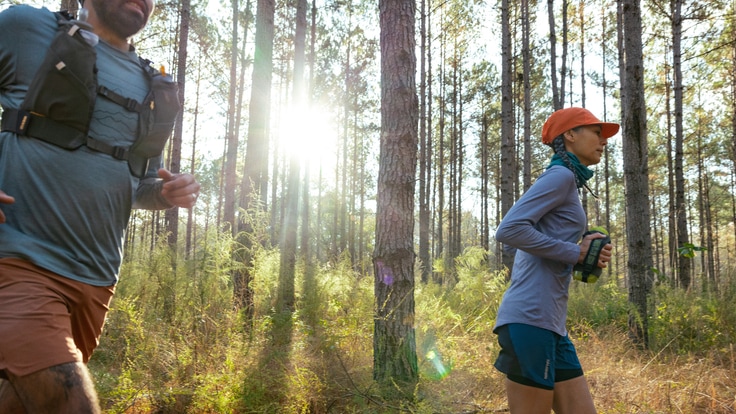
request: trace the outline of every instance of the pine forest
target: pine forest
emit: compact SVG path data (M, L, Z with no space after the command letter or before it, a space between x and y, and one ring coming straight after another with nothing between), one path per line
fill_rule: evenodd
M105 413L508 413L503 375L492 366L500 350L493 327L513 259L493 237L500 220L549 164L553 152L540 141L543 122L555 109L584 106L603 121L621 124L580 196L590 226L607 228L614 246L612 261L596 283L571 282L567 323L599 413L736 413L736 266L729 261L736 258L736 0L377 0L170 0L158 2L148 27L133 39L136 51L176 78L184 106L165 151L165 164L171 171L193 173L203 186L195 208L159 211L135 210L128 227L122 270L100 344L89 363ZM77 11L77 0L27 0L31 5ZM22 1L0 0L0 10Z

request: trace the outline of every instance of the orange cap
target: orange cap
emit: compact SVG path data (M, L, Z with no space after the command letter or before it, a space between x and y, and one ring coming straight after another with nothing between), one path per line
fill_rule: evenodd
M609 138L616 134L619 130L620 124L602 122L587 109L578 107L571 107L555 111L547 120L544 124L542 130L542 143L549 145L556 137L571 129L581 126L590 125L601 125L601 136L604 138Z

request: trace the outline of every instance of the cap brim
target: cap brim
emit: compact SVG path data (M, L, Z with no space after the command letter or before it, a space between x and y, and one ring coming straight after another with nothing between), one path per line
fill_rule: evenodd
M604 138L609 138L617 134L620 128L620 125L615 123L602 123L600 124L601 128L601 136Z

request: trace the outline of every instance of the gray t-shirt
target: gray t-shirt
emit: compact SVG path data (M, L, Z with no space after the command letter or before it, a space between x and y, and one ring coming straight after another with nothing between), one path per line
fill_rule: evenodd
M7 218L6 224L0 224L0 257L14 257L26 259L39 266L71 279L98 286L108 286L117 283L126 228L133 207L158 209L170 207L160 194L161 181L155 177L162 160L154 159L145 178L140 180L131 175L126 162L84 147L69 151L34 138L22 137L10 132L0 132L0 190L15 198L15 204L0 206ZM18 108L58 28L56 16L47 9L38 9L27 6L14 6L0 13L0 102L4 108ZM124 53L101 41L96 46L97 55L98 83L127 97L142 101L149 90L147 80L134 51ZM137 115L98 95L90 128L90 136L113 145L127 146L135 142L138 119Z
M586 227L586 217L578 193L573 173L564 166L553 166L544 172L511 208L498 227L495 236L498 241L516 250L510 283L499 308L495 328L510 323L523 323L552 331L564 336L566 332L567 301L573 266L578 261L580 249L577 243Z

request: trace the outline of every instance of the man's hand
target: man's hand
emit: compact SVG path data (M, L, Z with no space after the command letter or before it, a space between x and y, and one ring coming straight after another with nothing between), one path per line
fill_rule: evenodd
M194 206L199 195L200 185L192 175L188 174L174 174L166 169L162 168L157 171L159 176L164 182L161 193L168 202L174 206L185 208L190 208Z
M0 191L0 204L13 204L15 201L14 197L12 197L8 195L1 190ZM2 210L1 208L0 211L0 224L5 223L6 219L5 215Z
M588 235L584 237L580 245L580 253L578 263L582 263L586 256L590 247L592 240L606 237L605 235L597 232ZM607 268L607 263L610 262L612 255L612 244L609 243L604 246L601 251L598 260L598 267L603 268Z

